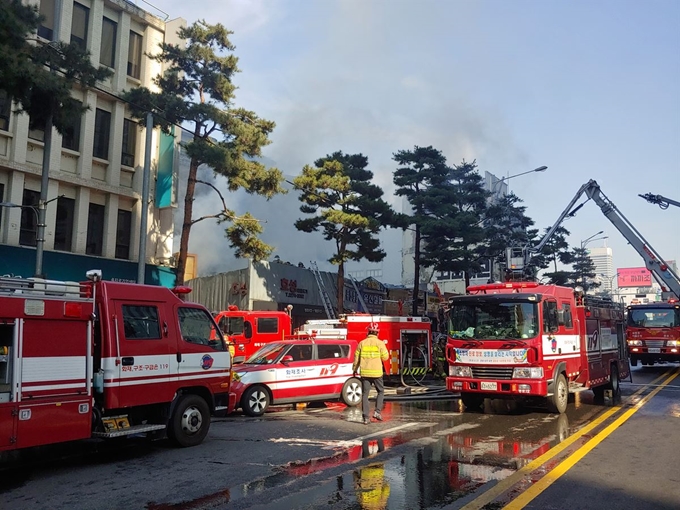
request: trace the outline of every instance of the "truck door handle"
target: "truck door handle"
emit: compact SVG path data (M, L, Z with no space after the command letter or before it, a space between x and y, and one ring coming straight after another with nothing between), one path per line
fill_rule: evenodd
M122 365L125 366L130 366L134 365L134 357L123 357L122 360Z
M177 352L176 356L177 362L181 362L182 360L182 356L181 352Z

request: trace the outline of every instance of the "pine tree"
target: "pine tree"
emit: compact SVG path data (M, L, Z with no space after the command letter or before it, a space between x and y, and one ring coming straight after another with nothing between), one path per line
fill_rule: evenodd
M596 268L595 264L588 254L588 250L584 248L573 248L572 253L573 257L571 281L574 286L581 286L584 290L584 292L599 287L601 283L594 280L596 276Z
M178 284L183 283L191 227L197 222L210 218L229 223L225 233L237 257L250 257L255 260L266 259L273 249L258 238L263 229L259 222L249 213L239 216L228 207L223 195L216 186L197 179L198 166L205 164L227 180L227 189L232 192L240 189L269 198L285 191L281 186L283 175L277 168L268 169L257 160L263 147L270 143L269 136L275 126L274 122L258 118L256 113L233 106L235 88L231 78L238 70L234 48L229 39L230 32L220 24L212 25L199 21L178 31L178 36L186 42L186 46L160 43L160 52L150 57L166 65L166 73L153 79L161 92L153 92L143 86L127 92L124 97L132 103L132 115L138 119L144 119L148 111L155 112L154 121L168 132L173 124L187 124L191 126L192 140L184 145L190 160L176 278ZM222 200L222 211L193 219L193 201L197 182L212 187Z
M402 229L411 228L414 233L414 279L412 291L413 297L411 315L418 315L417 302L419 291L421 267L428 267L423 265L423 227L427 232L427 237L433 242L437 240L438 226L444 227L444 222L448 215L450 207L444 196L450 189L447 185L449 176L452 170L446 163L446 159L441 152L431 146L425 147L415 146L413 150L402 150L395 153L392 159L400 166L394 171L393 182L397 187L395 194L406 198L411 206L411 213L404 213L400 216Z
M488 247L484 223L487 210L487 200L490 193L483 188L483 180L477 169L476 162L463 162L459 165L454 166L448 174L446 183L434 190L431 199L431 204L440 204L437 208L431 207L432 215L421 227L425 243L423 250L423 262L438 271L464 272L466 289L470 284L470 275L481 271Z
M315 166L305 165L301 174L294 179L295 188L300 191L301 212L312 216L296 220L295 227L302 232L314 232L321 229L325 240L335 242L335 252L328 262L338 266L337 284L338 288L337 300L338 312L344 313L344 265L348 260L359 261L365 259L371 262L378 262L384 259L386 254L380 247L380 242L377 236L381 228L394 222L394 213L388 204L382 199L383 189L372 183L373 173L367 169L368 159L361 154L348 155L339 151L313 162Z

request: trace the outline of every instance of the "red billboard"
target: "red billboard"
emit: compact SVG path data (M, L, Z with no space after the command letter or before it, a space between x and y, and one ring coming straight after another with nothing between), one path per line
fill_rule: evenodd
M617 285L619 288L632 287L651 287L653 281L651 272L644 267L639 267L635 268L623 268L617 269Z

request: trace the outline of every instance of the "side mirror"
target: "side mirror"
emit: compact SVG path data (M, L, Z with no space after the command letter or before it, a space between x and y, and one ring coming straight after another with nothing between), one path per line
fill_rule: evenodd
M293 356L289 355L284 355L281 361L284 365L295 360L294 359Z

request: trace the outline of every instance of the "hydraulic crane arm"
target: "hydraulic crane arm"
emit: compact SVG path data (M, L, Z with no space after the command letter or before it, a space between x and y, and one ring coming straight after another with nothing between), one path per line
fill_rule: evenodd
M660 195L655 195L651 193L646 194L639 194L640 197L646 200L651 203L656 204L662 209L668 209L669 205L673 205L680 208L680 202L674 200Z
M584 202L572 210L571 209L584 194L595 202L607 218L642 257L648 270L652 272L658 280L680 299L680 278L665 262L630 222L602 192L596 180L591 180L582 186L556 222L536 246L525 249L524 260L524 267L526 268L534 254L541 250L566 217L571 217L586 203Z

